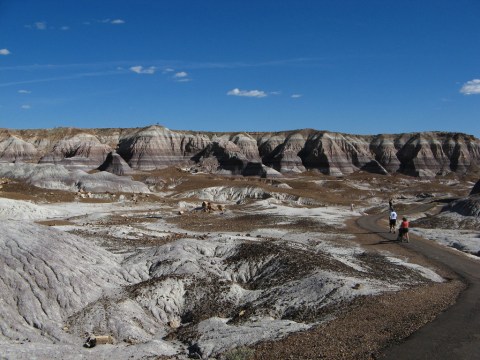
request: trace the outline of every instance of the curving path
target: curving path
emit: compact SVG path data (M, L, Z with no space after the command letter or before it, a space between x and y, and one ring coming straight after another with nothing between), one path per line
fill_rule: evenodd
M382 359L404 359L413 360L422 359L441 360L480 359L480 261L472 259L461 253L436 244L431 241L411 236L409 244L403 243L398 246L404 246L429 258L445 265L460 275L468 285L466 290L461 293L456 303L434 320L406 339L401 343L385 349L382 355ZM378 226L379 219L385 218L385 214L369 215L358 219L357 224L364 229L376 233L387 240L392 241L396 238L395 234L385 233L385 226ZM417 212L428 210L429 204L413 209Z

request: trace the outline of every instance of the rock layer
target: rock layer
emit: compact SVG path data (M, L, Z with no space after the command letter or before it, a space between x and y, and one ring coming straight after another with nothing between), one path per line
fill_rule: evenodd
M70 137L66 137L57 142L51 151L46 154L40 159L39 163L50 163L71 166L77 166L89 168L94 168L105 161L106 155L113 150L109 146L100 142L98 138L90 134L82 133Z
M0 161L11 162L18 160L33 161L41 157L40 163L68 164L96 168L103 164L108 154L115 148L119 156L134 170L152 170L180 164L202 164L211 171L229 174L262 175L273 173L270 169L283 173L298 173L307 170L315 170L328 175L339 176L347 175L359 170L382 174L399 172L410 176L431 177L445 175L452 172L462 174L478 171L480 163L480 140L470 135L459 133L433 132L399 134L353 135L308 129L273 133L219 133L175 131L159 126L151 126L138 129L70 129L3 131L0 140Z
M0 162L30 161L36 157L37 151L34 145L27 142L15 136L10 136L6 137L0 141Z

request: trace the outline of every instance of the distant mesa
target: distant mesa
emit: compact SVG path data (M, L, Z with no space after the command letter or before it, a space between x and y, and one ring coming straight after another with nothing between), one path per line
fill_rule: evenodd
M411 176L429 178L455 173L461 175L478 172L480 164L480 140L470 135L459 133L431 132L396 134L354 135L308 129L280 132L246 133L225 133L174 131L158 125L141 128L119 129L80 129L64 128L45 130L0 130L0 162L26 162L63 165L70 169L74 168L86 170L99 168L117 175L126 175L134 171L147 171L180 165L197 166L208 172L233 175L273 177L313 170L330 176L342 176L361 171L378 174L390 174L399 173Z

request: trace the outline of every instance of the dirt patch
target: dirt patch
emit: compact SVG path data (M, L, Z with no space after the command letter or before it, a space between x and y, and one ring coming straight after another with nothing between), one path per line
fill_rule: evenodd
M36 223L47 226L63 226L74 225L76 224L68 220L64 220L60 219L59 220L55 220L37 221Z
M262 343L255 346L255 359L263 360L296 359L376 359L382 349L389 345L405 338L433 319L441 312L453 304L458 295L465 286L458 279L447 283L435 284L400 292L384 294L380 296L359 298L345 308L336 319L307 332L297 333L279 341Z

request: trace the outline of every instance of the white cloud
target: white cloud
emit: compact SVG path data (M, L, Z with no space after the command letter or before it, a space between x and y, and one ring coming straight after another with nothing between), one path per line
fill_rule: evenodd
M36 22L34 23L34 27L39 30L46 30L47 26L45 21L39 21L41 22Z
M23 94L30 94L31 92L32 91L21 89L23 90L18 90L18 93Z
M8 50L9 49L4 48L5 49L0 49L0 55L8 55L12 53Z
M60 26L60 30L65 31L70 29L70 27L68 26L62 26L61 28Z
M167 68L163 70L163 73L166 73L172 72L176 71L172 68Z
M30 105L26 104L22 105L21 104L21 109L29 109L32 107Z
M292 93L291 98L299 98L303 96L302 94L293 94Z
M183 71L182 72L178 72L173 76L176 78L184 78L188 76L188 73Z
M460 90L460 92L466 95L469 95L480 94L480 79L474 79L470 81L469 81L464 84Z
M134 67L130 67L130 70L138 74L154 74L156 70L156 67L152 66L148 68L144 68L143 66L132 66Z
M97 23L110 24L115 24L115 25L119 24L123 24L126 22L122 19L115 19L105 18L107 19L97 20L96 21Z
M239 88L235 88L227 92L227 95L233 96L250 97L254 97L259 98L266 97L267 95L264 91L258 90L240 90Z
M189 82L192 80L189 78L181 78L179 79L175 80L178 82Z

